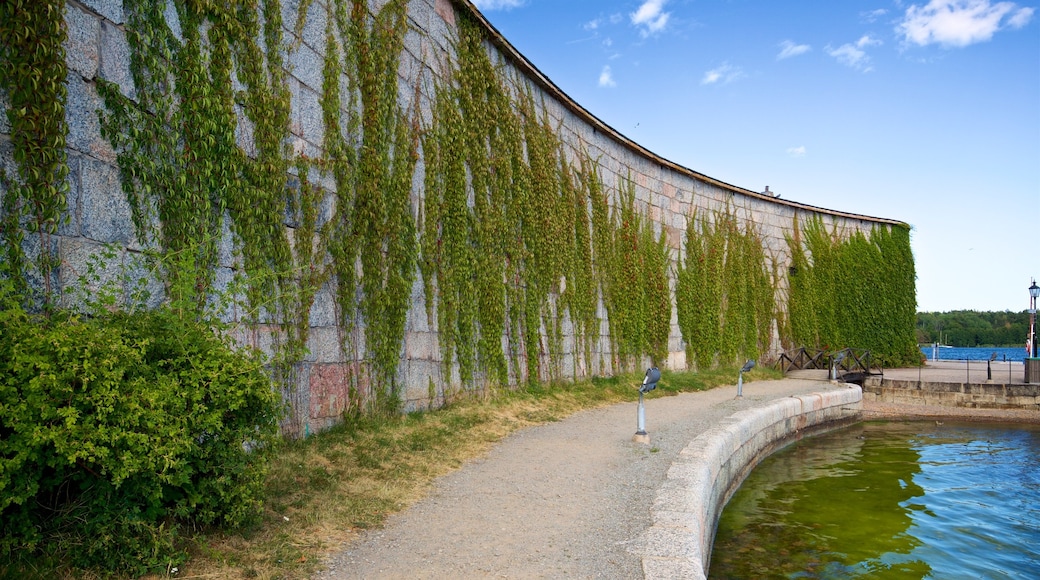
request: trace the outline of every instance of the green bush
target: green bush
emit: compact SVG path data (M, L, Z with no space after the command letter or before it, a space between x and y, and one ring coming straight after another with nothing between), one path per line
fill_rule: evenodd
M131 313L116 312L85 319L63 312L46 317L28 314L0 290L0 559L49 559L73 566L136 574L165 571L185 558L175 544L178 528L216 525L235 528L259 514L265 467L278 431L280 402L258 358L234 349L208 326L181 319L167 310Z

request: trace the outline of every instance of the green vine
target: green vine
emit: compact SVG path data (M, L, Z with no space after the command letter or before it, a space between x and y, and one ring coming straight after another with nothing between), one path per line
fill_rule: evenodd
M670 263L664 232L655 238L652 221L635 209L635 185L631 178L624 180L618 203L612 214L612 247L606 250L606 277L608 284L604 292L604 299L611 324L611 332L621 367L625 368L643 354L649 355L655 364L663 365L667 357L671 302L667 276Z
M678 265L676 276L676 299L679 326L686 344L687 361L699 368L710 368L716 364L738 363L747 358L756 358L770 345L772 324L774 317L774 279L768 266L760 234L748 223L742 232L733 209L715 212L711 220L692 215L686 233L684 261Z
M293 160L288 148L290 99L284 72L281 9L278 0L240 0L227 5L193 2L174 2L182 36L177 37L167 24L163 5L143 0L125 1L133 94L127 97L117 85L98 79L98 89L107 110L99 112L102 133L116 149L123 190L129 202L137 235L143 242L158 246L157 262L169 302L182 316L209 317L214 295L226 290L216 287L221 225L228 220L240 259L235 266L246 275L243 323L276 323L274 373L283 383L291 382L293 365L304 357L310 304L325 275L316 258L322 245L313 241L321 192L308 184L306 163ZM248 128L252 137L250 154L239 146L236 129ZM300 179L289 181L291 167L295 167ZM236 78L244 90L232 91Z
M0 262L6 261L8 271L23 296L30 297L28 258L23 245L25 231L39 237L39 254L35 263L42 282L42 301L49 304L53 301L52 274L59 263L50 243L50 236L56 233L66 209L68 167L66 145L67 126L65 118L67 64L63 44L66 37L64 22L65 2L55 0L5 0L0 7L0 87L8 96L7 118L10 124L13 159L17 166L17 174L13 177L0 167L0 185L4 190L0 207L0 235L6 250Z
M870 350L875 358L891 365L919 365L920 355L916 347L914 330L916 315L914 268L908 229L904 227L875 227L868 237L858 230L844 237L835 229L828 232L819 216L810 218L803 228L795 221L794 234L787 240L793 257L790 270L788 311L790 334L789 339L794 345L815 347L829 350L850 347Z
M612 211L594 163L585 152L576 152L577 168L573 166L543 103L537 106L530 86L501 72L490 60L481 27L463 17L456 47L457 65L437 88L433 122L424 136L426 179L421 266L431 324L436 317L446 371L458 368L460 382L470 388L481 375L492 383L506 384L510 373L518 382L562 379L564 355L572 355L574 375L589 367L600 330L598 307L601 298L607 312L615 358L609 362L614 370L645 355L660 363L666 358L670 311L668 280L669 257L663 237L654 236L652 222L634 210L634 186L630 181L618 207ZM563 352L566 321L572 323L573 352Z
M336 213L322 230L336 284L339 323L345 328L343 350L351 350L346 337L363 322L366 353L355 350L355 357L369 356L374 399L370 402L376 410L396 413L400 400L396 378L418 253L411 197L412 179L418 158L417 111L405 115L398 103L397 70L406 26L406 3L402 0L387 2L374 17L368 13L367 2L356 0L351 3L341 2L329 5L321 110L325 127L324 156L318 164L336 183ZM360 405L362 397L355 382L353 399ZM340 90L342 77L348 78L346 92ZM301 21L306 7L300 7Z

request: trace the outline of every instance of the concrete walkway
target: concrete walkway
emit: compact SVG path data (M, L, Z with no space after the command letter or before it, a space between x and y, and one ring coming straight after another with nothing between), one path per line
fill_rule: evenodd
M370 531L325 562L327 568L318 578L644 578L643 556L648 553L647 532L652 526L655 497L681 452L700 435L739 411L764 407L779 399L849 388L822 380L787 379L778 381L744 382L742 398L736 398L736 385L670 397L655 393L646 403L646 425L652 441L647 445L632 442L636 424L636 403L626 403L580 413L562 421L520 431L496 446L487 457L472 462L435 482L431 495L403 512L391 517L383 529Z

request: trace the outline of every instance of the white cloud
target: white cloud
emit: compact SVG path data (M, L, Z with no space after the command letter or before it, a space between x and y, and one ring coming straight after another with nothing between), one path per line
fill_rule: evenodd
M1003 1L993 3L989 0L930 0L926 6L910 5L902 21L897 25L896 30L907 42L922 46L937 44L948 47L961 47L990 40L995 33L1007 27L1020 28L1026 25L1031 19L1035 9L1028 7L1020 7L1013 2Z
M841 63L852 68L863 70L869 70L870 64L870 60L864 51L851 44L845 44L835 49L828 49L828 54L836 59Z
M806 148L803 144L802 146L787 148L787 154L792 157L798 158L806 156Z
M853 43L847 43L835 49L829 47L826 49L828 54L838 60L840 63L863 72L870 72L874 69L871 64L871 60L864 49L868 47L883 44L880 40L874 38L869 35L865 35Z
M585 24L584 27L585 30L594 30L598 29L602 22L602 19L597 18Z
M701 85L707 85L719 83L726 84L742 79L746 76L743 70L739 67L734 67L725 62L722 65L706 72L702 78Z
M633 25L641 28L640 32L644 36L648 36L663 30L667 23L670 17L670 12L663 12L663 6L669 0L645 0L641 6L634 12L630 14L630 19Z
M611 67L608 65L603 67L600 74L598 83L600 87L604 87L608 88L617 86L615 80L613 79Z
M503 9L506 10L523 6L526 0L472 0L473 4L481 11L490 11Z
M883 44L881 40L873 38L869 34L863 36L856 42L856 46L862 49L871 46L879 45Z
M875 10L861 13L861 18L867 22L872 23L876 21L887 14L888 11L885 9L877 9Z
M780 43L781 51L777 56L777 60L781 60L803 54L810 51L811 47L805 44L799 45L789 40L785 40Z

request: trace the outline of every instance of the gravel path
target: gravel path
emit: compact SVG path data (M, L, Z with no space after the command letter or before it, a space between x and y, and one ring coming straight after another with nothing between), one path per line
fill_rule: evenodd
M584 412L558 422L519 431L494 447L487 455L436 481L429 497L389 519L384 528L370 531L324 562L327 568L317 578L642 578L640 538L650 524L650 510L656 490L676 456L694 438L730 414L783 397L846 387L813 380L788 379L744 384L743 397L737 400L735 386L669 397L659 395L646 401L647 430L652 438L651 446L632 442L636 421L636 403L626 403Z

